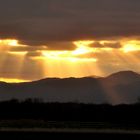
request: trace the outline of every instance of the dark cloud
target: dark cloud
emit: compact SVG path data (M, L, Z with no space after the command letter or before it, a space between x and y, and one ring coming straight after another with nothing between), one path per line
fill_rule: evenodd
M30 52L35 51L39 51L48 50L47 46L13 46L15 47L11 47L10 50L12 52L22 52L26 51Z
M43 45L50 41L59 41L57 42L66 41L70 41L82 39L97 39L117 37L140 36L140 27L139 29L140 21L140 0L109 0L105 1L101 0L30 0L26 1L20 0L0 0L0 21L1 19L0 28L0 37L3 38L13 37L20 39L21 41L36 45Z
M95 48L117 48L115 49L119 48L123 47L122 46L120 42L115 42L109 41L106 43L107 42L103 43L99 42L101 41L97 41L93 43L89 46Z
M105 48L106 47L113 48L121 48L123 46L118 42L114 43L104 43Z
M35 56L39 57L37 56L42 56L42 53L38 51L31 51L33 52L29 52L25 55L28 57L37 57Z
M55 42L47 42L48 50L74 50L76 47L73 42L64 42L66 41L61 42L57 42L53 41Z
M46 45L39 46L30 46L32 45L28 46L17 46L11 47L9 51L14 52L25 52L23 51L31 52L42 51L46 51L50 50L48 51L53 50L73 50L77 47L71 42L57 42L53 41L55 42L47 42ZM33 44L35 45L35 43ZM5 51L7 51L6 49ZM5 47L4 48L5 50Z

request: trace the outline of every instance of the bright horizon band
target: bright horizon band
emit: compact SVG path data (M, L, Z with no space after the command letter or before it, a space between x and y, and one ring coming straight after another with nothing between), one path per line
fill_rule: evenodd
M74 49L69 50L66 43L65 49L52 49L47 44L38 46L33 46L26 44L22 43L18 40L14 39L1 39L0 42L0 81L13 82L17 82L30 81L50 77L66 78L69 77L83 77L96 75L97 76L105 76L114 72L125 70L132 70L140 72L140 66L139 62L140 58L140 40L133 38L121 38L123 39L105 40L84 40L74 41L70 44L74 45ZM57 43L55 43L56 47L57 48ZM59 45L58 48L62 48Z

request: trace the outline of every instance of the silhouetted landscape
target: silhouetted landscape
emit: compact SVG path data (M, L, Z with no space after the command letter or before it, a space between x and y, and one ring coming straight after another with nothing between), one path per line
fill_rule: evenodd
M67 103L45 103L38 101L40 100L34 99L35 100L28 99L22 102L17 101L19 100L14 99L9 101L0 102L0 128L3 127L11 127L24 128L28 127L45 128L109 128L114 129L112 128L125 129L140 129L140 104L138 101L136 104L128 105L118 105L114 106L107 104L96 105L94 104L89 104Z
M1 82L0 87L0 94L1 98L0 105L0 126L1 134L6 133L4 132L8 131L9 135L11 131L14 135L17 131L19 135L23 134L28 136L27 133L25 134L22 132L31 131L28 134L37 134L33 132L40 132L42 134L40 135L47 134L48 137L50 133L55 133L66 134L68 133L83 134L83 132L87 134L93 134L98 137L99 137L98 133L103 134L109 134L109 136L112 134L139 134L140 126L140 101L139 97L140 85L140 75L131 71L123 71L111 75L105 78L93 78L95 77L75 78L59 79L55 78L51 79L45 79L28 83L14 83L12 84ZM108 100L113 99L115 100Z
M44 102L58 102L62 103L71 102L99 104L106 103L115 105L116 104L131 104L136 102L140 95L140 74L130 71L123 71L121 72L115 73L107 77L103 78L102 77L96 78L92 77L76 78L67 78L63 79L55 78L48 78L37 81L30 82L26 83L13 83L13 84L2 82L0 84L0 99L1 101L6 100L10 100L14 98L18 99L19 100L24 100L28 98L34 98L43 99Z
M96 78L90 77L80 78L56 79L58 78L50 79L45 79L28 83L9 84L7 83L1 82L0 87L0 94L1 98L0 107L1 113L0 118L2 127L6 123L1 120L21 120L13 123L8 123L8 127L13 126L28 127L32 126L37 127L38 125L42 127L77 127L106 128L130 128L139 129L140 121L139 119L140 115L139 92L140 90L140 75L131 71L123 71L111 75L105 78ZM111 102L109 95L116 97L115 104L113 101ZM38 119L40 121L34 121ZM56 121L58 123L52 123ZM24 120L28 120L27 122ZM68 123L73 122L75 123Z
M69 103L45 103L41 101L43 100L37 99L27 99L21 102L16 99L12 99L12 100L0 102L0 135L6 137L10 138L12 135L12 138L21 138L22 135L24 139L25 138L40 138L40 136L49 137L63 137L67 138L70 134L70 138L76 137L80 138L83 137L85 138L92 137L96 138L111 137L117 136L117 138L124 136L130 136L134 138L134 136L138 136L140 128L140 101L134 104L128 105L115 105L115 106L107 104L99 104L101 105L93 104Z

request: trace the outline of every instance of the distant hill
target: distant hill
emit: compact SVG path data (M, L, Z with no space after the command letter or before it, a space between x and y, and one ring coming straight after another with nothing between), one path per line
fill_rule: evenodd
M132 71L120 71L122 72L115 73L107 77L106 79L110 81L110 82L114 82L113 81L115 82L122 83L128 83L132 82L139 81L140 77L140 74L137 73Z
M140 74L130 71L124 71L116 73L115 73L107 77L103 78L85 77L83 78L68 78L64 79L54 78L48 78L37 81L35 81L27 83L16 83L10 84L2 82L0 82L0 100L8 100L14 98L22 100L28 98L41 98L45 101L48 102L72 102L93 103L98 103L96 104L103 103L119 104L126 103L133 103L137 101L137 100L140 96Z

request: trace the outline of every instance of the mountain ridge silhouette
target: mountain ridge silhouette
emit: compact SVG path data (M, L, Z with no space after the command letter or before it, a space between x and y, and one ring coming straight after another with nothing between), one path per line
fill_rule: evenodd
M21 100L23 100L29 98L40 98L44 100L46 102L72 102L91 103L100 104L106 102L112 104L130 104L136 102L137 100L140 96L140 74L136 73L132 71L122 71L110 75L106 77L96 77L98 78L93 77L73 78L66 78L62 79L58 78L48 78L30 82L24 83L10 83L0 82L0 100L7 100L15 98Z

